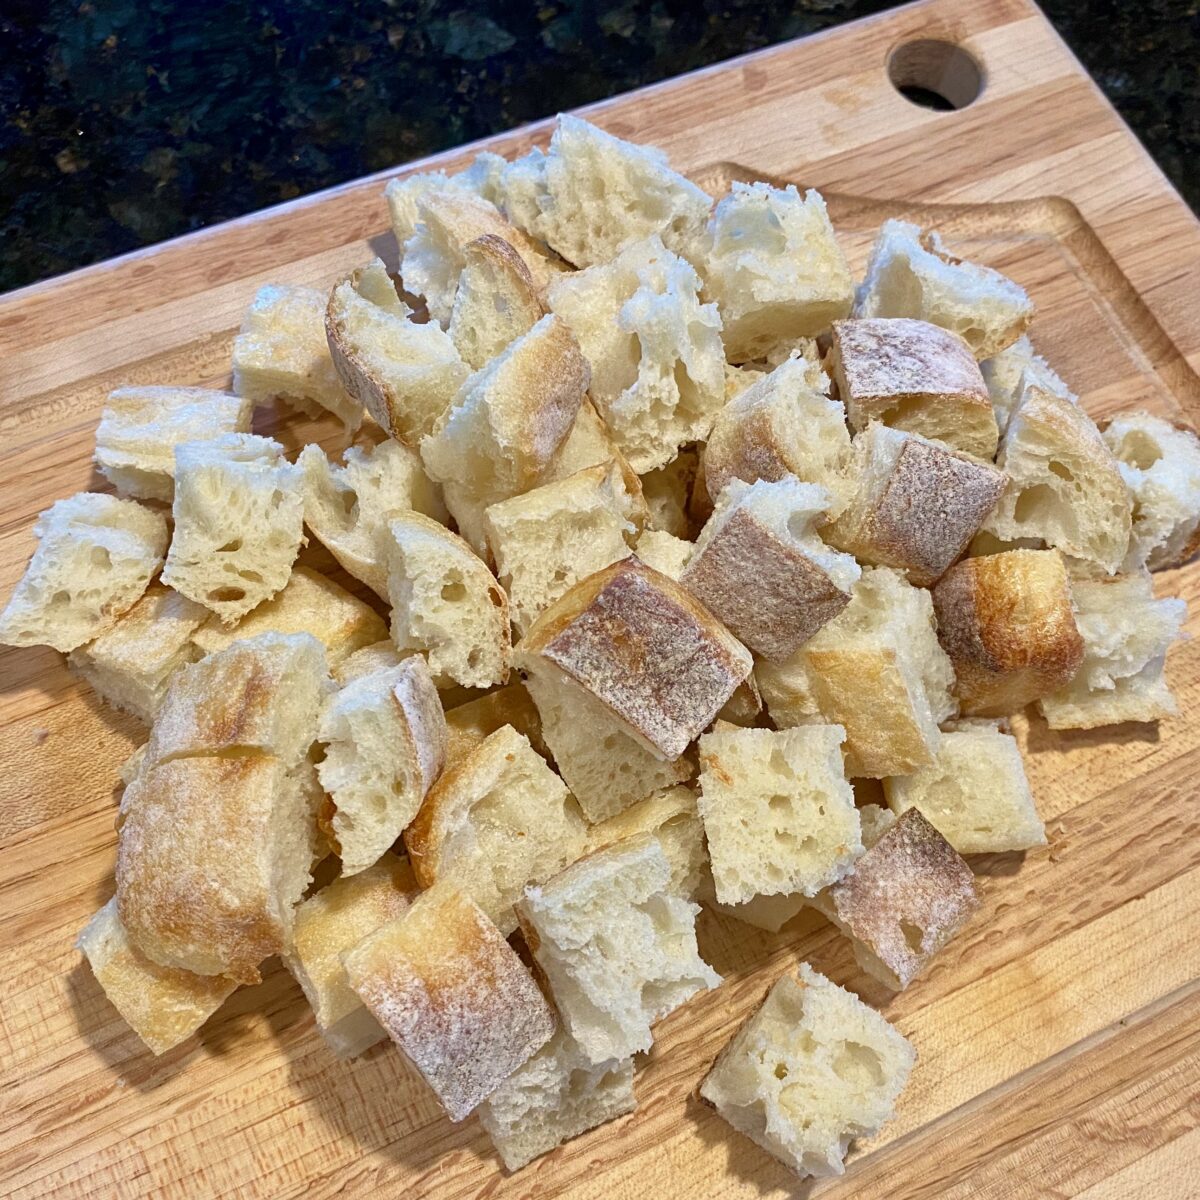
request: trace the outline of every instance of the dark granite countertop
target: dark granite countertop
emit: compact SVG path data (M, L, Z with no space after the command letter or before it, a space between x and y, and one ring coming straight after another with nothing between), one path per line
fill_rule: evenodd
M891 7L881 0L692 0L539 0L525 5L484 0L385 0L374 2L311 0L7 0L0 22L0 292L646 83ZM1200 0L1049 0L1044 6L1058 29L1193 207L1200 206Z

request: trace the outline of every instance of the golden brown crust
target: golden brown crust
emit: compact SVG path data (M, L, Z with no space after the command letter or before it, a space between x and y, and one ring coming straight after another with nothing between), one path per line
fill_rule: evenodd
M513 682L484 696L453 708L445 714L448 738L446 756L447 770L503 725L510 725L529 740L533 748L546 759L550 753L542 737L540 716L528 692L520 682Z
M511 241L496 233L490 232L479 235L465 244L463 250L464 259L468 265L474 260L488 263L504 276L508 283L506 298L518 302L530 328L545 314L546 310L539 297L538 288L528 264Z

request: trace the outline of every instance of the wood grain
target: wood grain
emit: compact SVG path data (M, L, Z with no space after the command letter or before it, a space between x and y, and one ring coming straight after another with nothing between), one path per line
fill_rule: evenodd
M1056 735L1034 717L1017 724L1051 845L1043 852L978 858L983 911L923 977L897 997L857 972L846 943L812 913L773 937L709 913L700 920L701 949L727 982L664 1021L637 1081L639 1112L582 1138L508 1178L475 1121L453 1127L395 1052L380 1046L352 1064L331 1059L296 986L279 966L234 996L197 1037L158 1060L146 1053L107 1003L73 946L75 933L112 891L115 768L145 735L136 722L100 707L50 650L6 651L0 659L0 902L5 935L0 946L0 1192L9 1197L517 1197L872 1196L1170 1198L1200 1194L1200 948L1194 912L1200 877L1200 811L1196 805L1200 641L1173 650L1169 670L1184 716L1155 725ZM941 227L952 247L1013 274L1040 305L1033 339L1097 416L1136 406L1195 423L1200 417L1200 227L1035 8L1024 0L933 0L595 106L589 115L617 133L662 145L679 165L715 192L735 178L769 177L821 188L857 270L881 219L898 215ZM0 592L14 584L32 547L31 519L56 498L99 483L90 466L93 429L106 392L126 382L227 383L231 336L254 289L267 279L325 285L375 252L395 262L379 176L0 298ZM780 1166L694 1101L695 1088L716 1053L775 978L803 957L876 1004L915 1042L921 1058L892 1125L854 1149L845 1179L798 1187ZM985 69L984 93L959 113L935 113L909 104L887 83L887 54L904 41L933 35L965 46ZM310 438L337 445L330 426L260 413L293 447ZM1200 615L1200 565L1160 575L1159 592L1184 595ZM492 139L488 146L508 154L548 137L544 124ZM452 168L479 146L434 160Z

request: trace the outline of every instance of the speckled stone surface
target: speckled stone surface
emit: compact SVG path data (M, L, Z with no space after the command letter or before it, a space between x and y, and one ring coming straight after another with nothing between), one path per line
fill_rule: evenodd
M878 0L536 0L528 4L478 0L341 0L240 0L6 0L0 14L0 292L615 93L893 6ZM1049 1L1047 14L1193 207L1200 205L1200 0Z

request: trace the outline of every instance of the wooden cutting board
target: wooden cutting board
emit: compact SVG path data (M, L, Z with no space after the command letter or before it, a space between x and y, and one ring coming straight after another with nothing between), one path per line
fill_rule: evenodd
M145 734L131 721L98 706L50 650L5 651L0 672L0 973L0 1194L17 1197L555 1196L688 1198L707 1196L1195 1197L1200 1191L1200 935L1195 914L1200 875L1200 810L1195 799L1200 642L1173 651L1169 671L1184 716L1160 724L1055 736L1037 719L1018 730L1051 843L1046 851L977 860L984 911L907 992L894 997L856 971L846 943L813 916L773 937L707 913L700 919L701 950L727 982L664 1021L638 1079L639 1110L507 1178L476 1121L452 1125L390 1047L341 1064L323 1047L298 988L280 967L234 997L197 1037L158 1060L148 1055L108 1005L72 944L79 927L113 892L115 768ZM1194 422L1200 414L1200 227L1037 10L1024 0L932 0L597 105L589 115L617 134L662 145L680 167L717 190L735 176L770 176L821 188L858 270L875 226L892 214L939 226L963 253L1011 272L1040 305L1033 338L1097 416L1135 405ZM31 520L54 499L100 483L88 459L103 396L119 383L225 384L231 336L254 289L267 279L324 286L375 252L394 262L380 176L0 298L0 594L7 595L32 549ZM921 1057L892 1124L854 1150L845 1179L801 1189L778 1164L699 1105L692 1093L712 1059L777 976L803 958L879 1006L914 1042ZM973 91L969 54L982 70L982 94L957 112L913 106L889 83L888 58L898 51L902 81L939 87L937 61L906 46L931 37L957 45L939 85L961 101ZM1159 592L1185 595L1200 618L1200 564L1160 576ZM543 124L486 143L509 155L548 137ZM290 445L332 431L283 420ZM420 164L457 167L479 146Z

